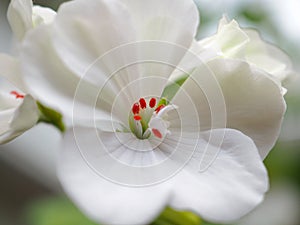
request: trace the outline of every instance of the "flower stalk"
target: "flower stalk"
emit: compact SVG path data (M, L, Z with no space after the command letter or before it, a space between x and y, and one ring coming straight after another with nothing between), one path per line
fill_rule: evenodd
M65 130L65 125L63 121L63 115L53 109L47 107L41 103L42 102L37 101L37 105L40 113L39 121L37 122L42 122L46 123L51 124L59 130L60 132L64 133L66 129Z

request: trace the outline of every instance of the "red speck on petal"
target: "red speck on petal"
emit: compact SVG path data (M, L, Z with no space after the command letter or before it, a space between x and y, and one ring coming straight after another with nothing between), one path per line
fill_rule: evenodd
M160 131L154 128L153 127L152 131L155 136L161 139L163 137Z
M156 104L156 99L155 98L151 98L149 102L149 106L152 108L154 108Z
M134 120L139 121L143 118L139 115L134 115Z
M140 98L139 102L142 109L146 108L147 106L146 102L144 98Z
M138 114L140 110L140 107L138 103L136 103L132 106L132 110L133 114Z
M12 91L9 93L13 95L17 98L15 99L22 98L22 99L26 96L22 94L21 94L16 91Z
M158 112L165 107L165 105L161 105L155 109L156 113L160 113Z

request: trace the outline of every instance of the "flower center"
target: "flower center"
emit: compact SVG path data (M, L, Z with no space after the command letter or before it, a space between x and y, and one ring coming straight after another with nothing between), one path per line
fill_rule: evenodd
M144 99L145 98L140 98L138 102L137 102L132 105L131 112L129 116L129 124L131 131L135 134L137 138L142 139L146 139L153 135L153 136L157 138L162 139L168 134L171 132L168 130L170 124L167 120L166 113L176 108L176 106L166 105L166 102L163 100L158 101L155 97L148 100Z

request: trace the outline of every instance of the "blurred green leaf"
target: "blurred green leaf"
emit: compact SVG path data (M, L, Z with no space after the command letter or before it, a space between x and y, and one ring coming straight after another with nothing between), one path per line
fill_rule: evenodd
M25 214L26 224L31 225L100 225L90 220L69 200L65 197L52 197L33 202L26 208ZM188 211L178 211L173 209L169 207L167 207L156 220L149 225L221 225L202 221L200 217L193 213Z
M266 21L264 20L268 20L269 16L267 10L263 7L257 3L255 5L255 3L253 4L247 4L244 8L240 9L240 16L242 16L249 21L253 22L254 23L260 23Z
M233 224L226 224L222 223L222 224L217 223L213 223L205 221L203 221L202 225L235 225Z
M98 225L91 221L84 216L69 200L63 197L54 197L52 198L40 200L30 205L26 212L26 220L28 225Z
M264 161L269 172L269 176L271 181L284 179L299 185L300 188L300 166L299 162L300 158L300 141L296 141L294 142L278 142L268 156L265 161Z

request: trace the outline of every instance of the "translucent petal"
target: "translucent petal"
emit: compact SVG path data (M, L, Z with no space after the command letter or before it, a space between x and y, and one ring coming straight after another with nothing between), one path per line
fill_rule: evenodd
M229 129L218 129L202 133L195 153L190 161L182 171L175 178L177 181L174 186L174 196L171 200L171 206L183 210L190 210L197 213L203 218L213 222L220 222L225 223L231 222L241 217L249 212L263 200L263 197L268 188L268 179L267 172L261 160L256 147L252 140L238 131ZM206 170L199 170L202 159L203 153L206 149L214 151L218 149L219 153L215 159ZM220 137L215 139L211 139L211 135Z

